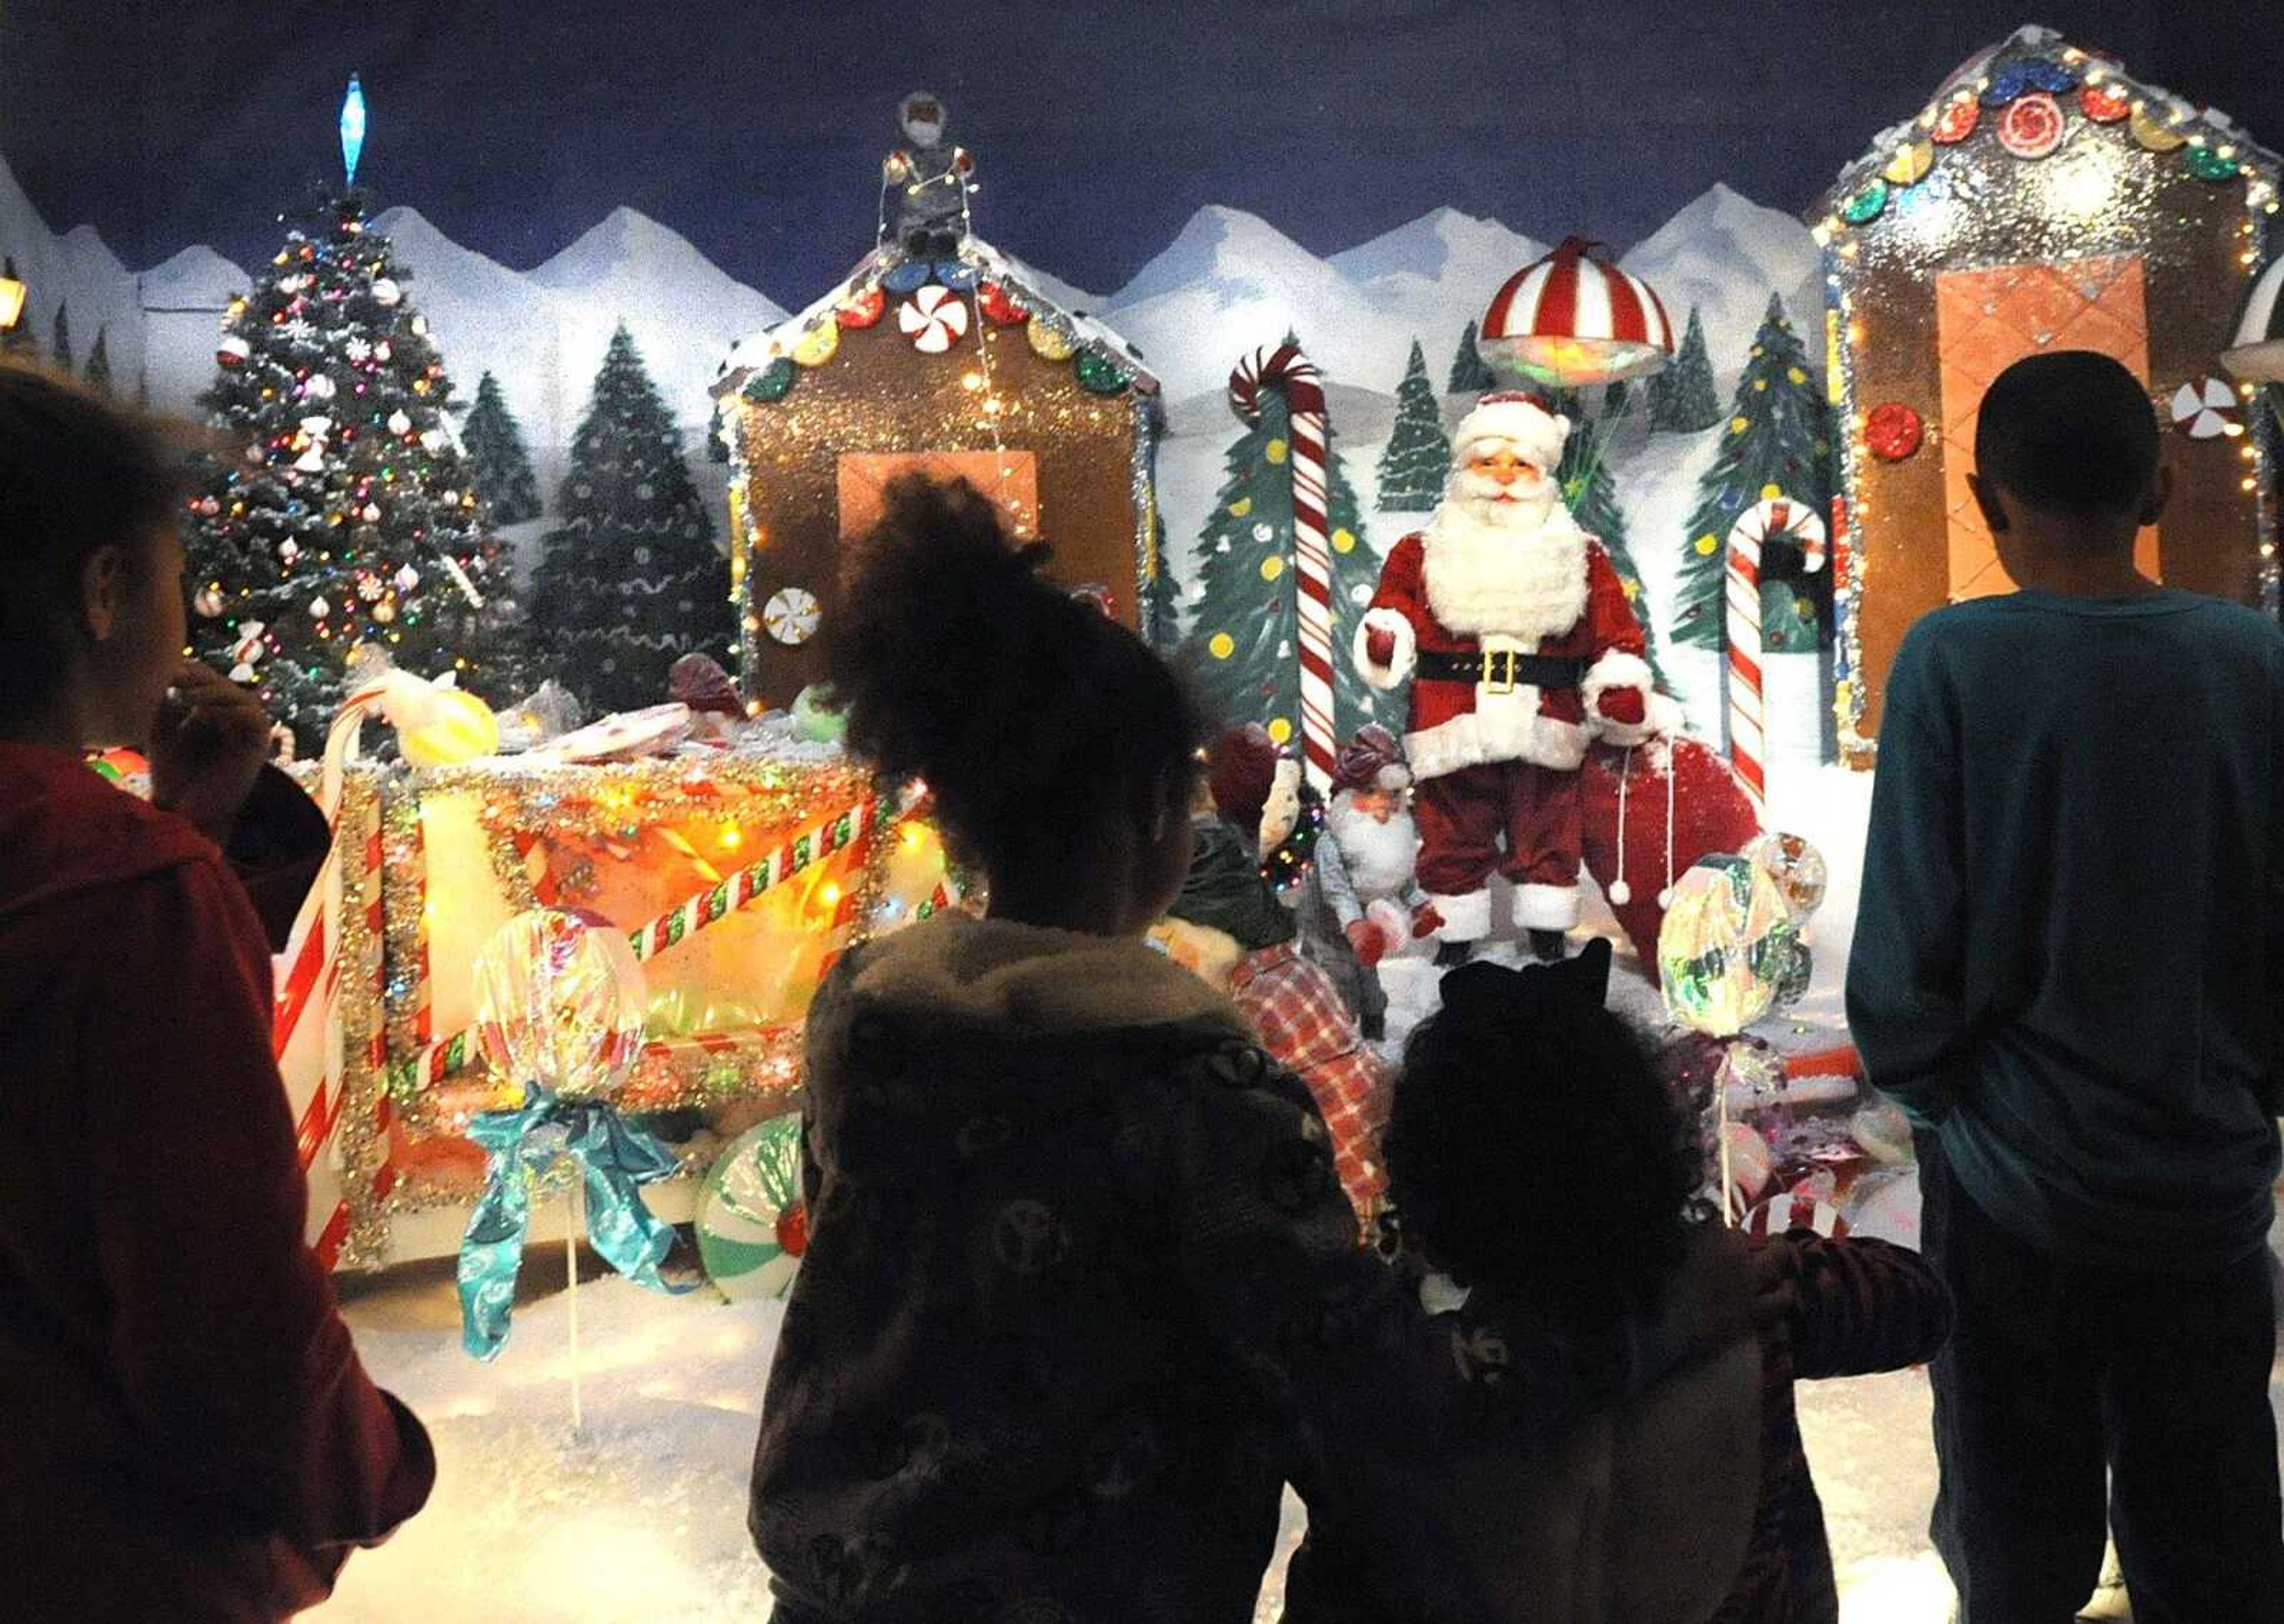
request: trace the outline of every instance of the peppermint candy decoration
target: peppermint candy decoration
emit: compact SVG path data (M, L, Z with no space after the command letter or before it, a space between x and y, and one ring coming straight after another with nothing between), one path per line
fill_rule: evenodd
M899 307L897 320L900 331L909 338L917 350L927 354L947 353L967 332L970 319L966 305L950 290L935 284L922 288Z
M2170 416L2175 428L2194 441L2242 434L2244 427L2239 418L2241 402L2235 392L2223 380L2209 376L2194 383L2184 383L2170 400Z
M797 646L809 641L817 630L821 618L821 607L815 595L803 588L787 587L773 594L764 605L763 615L763 628L773 640L786 646Z
M1844 1238L1848 1232L1848 1222L1834 1206L1819 1198L1811 1189L1795 1189L1779 1192L1751 1208L1741 1225L1746 1235L1758 1237L1780 1236L1793 1230L1806 1230L1828 1239Z
M802 1129L799 1113L787 1113L760 1124L732 1143L708 1174L700 1198L695 1227L701 1261L714 1284L732 1302L784 1296L790 1289L808 1242L808 1222L802 1194Z
M2053 96L2041 90L2023 95L2007 105L1998 122L1998 135L2002 146L2017 159L2038 160L2048 155L2060 144L2064 130L2064 116Z

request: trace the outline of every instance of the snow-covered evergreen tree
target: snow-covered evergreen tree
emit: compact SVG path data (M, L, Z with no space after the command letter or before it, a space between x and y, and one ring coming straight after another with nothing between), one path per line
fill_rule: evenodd
M1190 637L1208 696L1228 725L1260 722L1281 745L1295 738L1299 723L1298 604L1293 556L1289 411L1282 391L1263 390L1260 415L1231 446L1225 459L1227 475L1204 529ZM1332 550L1335 724L1341 739L1369 722L1394 722L1396 713L1390 699L1364 683L1346 654L1353 631L1378 582L1379 559L1365 543L1355 496L1339 457L1335 434L1328 431L1327 517Z
M713 524L684 465L680 434L622 322L613 335L573 444L570 466L557 504L562 526L548 534L532 585L534 626L560 679L594 711L626 710L664 701L669 668L684 653L704 652L727 662L732 652L728 563L715 548Z
M1157 650L1172 650L1180 641L1179 590L1167 551L1163 518L1153 504L1149 573L1143 592L1141 630L1146 642Z
M1820 516L1828 509L1833 480L1829 410L1810 361L1777 296L1772 296L1723 430L1719 457L1699 481L1698 504L1689 518L1678 584L1674 637L1684 644L1717 649L1725 643L1725 576L1729 534L1740 516L1762 499L1782 496ZM1825 574L1789 578L1772 549L1763 558L1763 647L1769 652L1806 652L1817 647L1830 587Z
M1477 324L1472 319L1467 323L1456 350L1450 374L1447 394L1479 394L1499 387L1497 376L1479 351Z
M1713 427L1720 421L1720 411L1698 308L1692 304L1683 343L1671 363L1651 379L1649 386L1650 428L1659 432L1697 433Z
M98 393L107 396L111 392L112 373L107 350L107 326L99 326L82 375L87 385Z
M53 319L50 361L60 374L68 376L75 368L75 357L71 339L67 300L59 301Z
M1429 382L1420 342L1415 338L1396 394L1396 413L1393 433L1378 465L1379 507L1382 511L1422 512L1431 511L1441 498L1451 467L1451 450L1441 420L1441 405Z
M288 218L284 245L226 321L215 380L200 401L229 452L202 457L185 532L193 645L199 656L259 688L265 705L311 749L319 745L342 694L348 656L361 643L381 645L398 666L426 676L456 673L460 684L501 703L522 688L522 629L507 560L484 525L480 503L446 426L452 386L386 235L372 229L362 193L325 193Z
M519 523L539 517L542 508L532 468L519 427L506 406L500 385L489 369L481 376L473 406L462 427L461 439L476 489L489 507L492 522L501 525Z

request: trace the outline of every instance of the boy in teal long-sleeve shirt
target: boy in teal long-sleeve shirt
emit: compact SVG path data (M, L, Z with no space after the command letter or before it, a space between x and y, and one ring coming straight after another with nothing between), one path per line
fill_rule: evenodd
M1866 873L1847 988L1850 1025L1873 1082L1902 1104L1921 1132L1927 1250L1958 1300L1958 1331L1934 1368L1940 1487L1933 1532L1961 1595L1960 1624L2070 1617L2092 1588L2103 1549L2104 1485L2137 1620L2284 1619L2284 1537L2268 1380L2276 1347L2267 1232L2278 1167L2277 911L2284 854L2284 631L2257 611L2160 587L2133 569L2135 531L2157 519L2171 488L2143 386L2108 357L2074 351L2025 359L1994 381L1980 410L1974 490L2018 591L1932 613L1906 636L1888 679Z

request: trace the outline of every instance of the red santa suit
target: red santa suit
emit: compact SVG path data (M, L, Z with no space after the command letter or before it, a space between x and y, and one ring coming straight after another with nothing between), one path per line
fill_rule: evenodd
M1516 924L1531 930L1567 931L1578 918L1582 832L1578 770L1590 743L1640 744L1670 718L1670 701L1654 698L1643 632L1606 552L1562 508L1552 475L1570 426L1526 395L1491 394L1460 425L1451 488L1425 528L1396 544L1355 637L1354 659L1365 682L1386 690L1411 683L1409 727L1403 745L1418 783L1414 801L1422 840L1418 878L1443 920L1446 941L1474 941L1492 930L1487 881L1495 871L1514 884ZM1504 486L1469 467L1473 459L1504 447L1533 466Z

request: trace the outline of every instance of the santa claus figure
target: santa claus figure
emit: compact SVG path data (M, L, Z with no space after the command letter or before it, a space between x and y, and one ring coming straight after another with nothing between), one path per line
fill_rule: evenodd
M1376 723L1359 730L1337 757L1324 833L1317 845L1315 866L1321 902L1350 948L1357 968L1355 1007L1365 1036L1377 1039L1384 1035L1387 999L1376 966L1420 933L1427 899L1415 880L1418 834L1407 801L1413 779L1395 736Z
M1582 828L1578 771L1590 743L1641 744L1670 718L1671 701L1654 698L1643 633L1604 549L1571 519L1554 476L1571 424L1532 395L1495 392L1467 416L1454 440L1455 468L1445 497L1421 532L1404 538L1387 558L1376 594L1356 631L1353 655L1364 680L1383 690L1411 684L1405 751L1413 777L1421 847L1417 875L1442 940L1439 964L1461 963L1493 927L1488 881L1498 871L1514 885L1515 918L1540 957L1560 957L1565 933L1578 919Z

